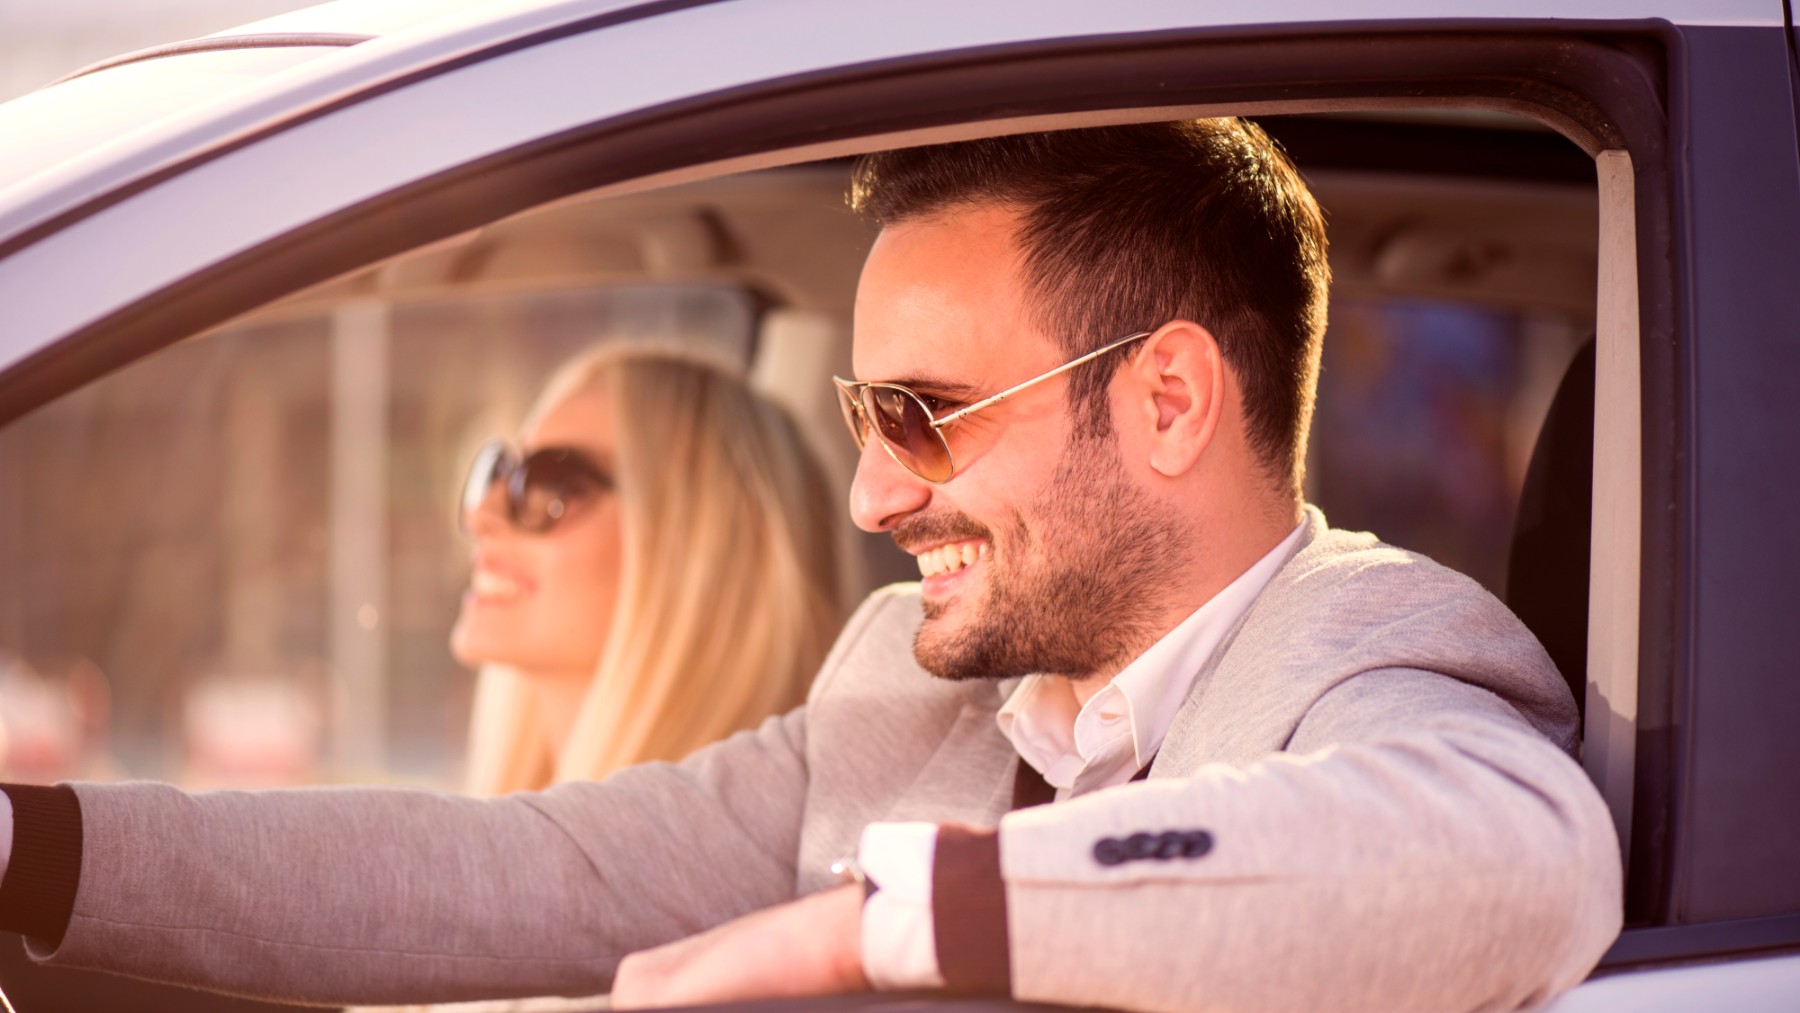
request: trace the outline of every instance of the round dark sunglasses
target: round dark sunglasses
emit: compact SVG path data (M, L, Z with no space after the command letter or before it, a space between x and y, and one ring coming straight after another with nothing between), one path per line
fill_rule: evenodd
M507 519L518 530L536 534L550 531L575 505L613 488L613 480L584 452L570 448L542 448L523 456L506 441L496 439L484 443L474 458L462 490L458 523L467 531L471 519L496 484L505 491L505 507Z

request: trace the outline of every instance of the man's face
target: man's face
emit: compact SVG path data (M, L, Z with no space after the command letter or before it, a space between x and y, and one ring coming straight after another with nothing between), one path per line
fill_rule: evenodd
M1155 616L1170 557L1182 544L1176 527L1143 491L1121 454L1116 436L1084 437L1069 415L1066 379L1058 376L944 428L957 468L951 480L935 486L903 469L870 436L850 496L853 517L864 530L890 532L902 548L920 558L925 621L915 642L916 657L926 669L944 678L1001 678L1048 672L1077 678L1119 667L1156 639ZM1013 238L1013 214L984 208L891 227L880 235L865 265L855 308L855 372L859 379L898 382L923 395L940 416L1062 364L1069 357L1030 321Z

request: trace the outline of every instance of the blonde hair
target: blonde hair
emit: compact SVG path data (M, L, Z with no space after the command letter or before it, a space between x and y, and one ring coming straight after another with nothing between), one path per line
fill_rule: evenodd
M821 470L789 416L749 388L741 376L696 354L638 347L604 347L570 362L551 380L533 413L534 419L579 390L602 392L617 433L616 483L624 534L618 604L610 617L607 641L561 757L557 758L534 716L526 677L500 666L483 666L475 695L467 785L476 794L498 794L572 780L596 779L637 762L673 759L799 704L843 617L834 505Z

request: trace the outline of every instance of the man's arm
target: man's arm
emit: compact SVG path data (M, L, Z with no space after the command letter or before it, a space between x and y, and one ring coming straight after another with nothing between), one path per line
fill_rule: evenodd
M793 896L803 812L812 772L807 761L808 711L803 708L702 750L679 764L647 764L592 782L484 801L416 791L333 789L191 795L158 784L76 785L71 827L16 814L14 841L43 838L42 861L27 863L16 846L0 887L0 927L25 932L38 959L274 999L331 1003L416 1002L606 990L622 956L682 938ZM848 622L815 681L814 699L836 683L850 654L896 599L891 591L873 594ZM70 905L40 905L29 924L2 901L60 861L80 874ZM69 787L44 791L67 801Z
M1390 669L1349 680L1317 702L1288 752L1241 768L1207 767L1185 780L1152 782L1007 817L996 840L1004 876L1011 992L1019 998L1142 1009L1275 1009L1317 1004L1360 1009L1514 1008L1533 1004L1581 980L1618 932L1621 916L1620 859L1608 812L1580 768L1490 693L1429 673ZM1198 854L1166 853L1162 835L1206 832L1210 845ZM939 911L938 926L968 921Z
M624 954L699 932L712 925L791 897L805 778L803 712L796 712L703 751L679 765L648 764L609 779L487 801L417 791L332 789L190 795L157 784L79 785L80 880L64 938L36 926L35 955L57 963L265 997L302 1001L377 1003L603 991ZM0 895L32 872L16 846Z
M694 937L629 956L620 966L611 997L613 1009L628 1009L700 1005L749 998L788 998L864 991L870 986L863 970L858 942L864 896L861 886L849 885L818 892L791 903L760 911Z
M1016 998L1137 1010L1328 1008L1418 1010L1528 1007L1581 980L1617 933L1620 921L1620 864L1609 815L1580 768L1491 693L1432 673L1390 669L1349 680L1319 700L1297 732L1290 752L1245 766L1208 766L1189 778L1153 780L1008 815L997 831L945 827L934 864L938 962L953 989L1009 992ZM646 1005L701 995L712 1000L758 997L772 975L788 994L825 993L845 988L834 971L858 944L844 905L792 904L713 930L703 948L668 947L651 955L627 998ZM832 945L770 947L769 939L825 939Z

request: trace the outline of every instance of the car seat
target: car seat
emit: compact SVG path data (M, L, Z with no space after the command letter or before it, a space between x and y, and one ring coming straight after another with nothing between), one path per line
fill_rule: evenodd
M1511 546L1505 592L1506 603L1543 644L1572 690L1578 709L1584 711L1587 679L1588 601L1590 563L1596 350L1592 336L1579 349L1566 370L1538 436L1522 489Z

